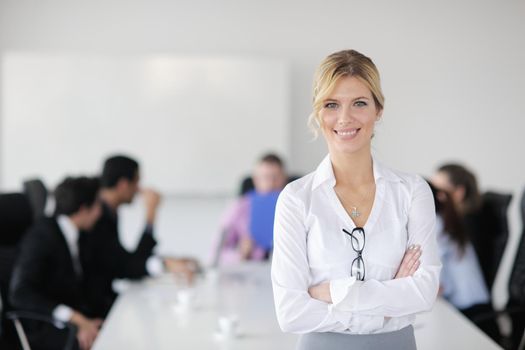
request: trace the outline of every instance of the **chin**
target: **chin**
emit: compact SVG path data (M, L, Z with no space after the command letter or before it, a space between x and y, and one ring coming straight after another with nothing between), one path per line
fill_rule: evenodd
M371 147L370 143L366 143L360 142L358 143L337 143L334 148L337 152L340 152L346 154L351 154L363 152L366 150L370 151Z
M339 145L333 148L338 153L350 155L351 154L355 154L359 153L363 151L364 147L357 147L353 145L350 148L349 145Z

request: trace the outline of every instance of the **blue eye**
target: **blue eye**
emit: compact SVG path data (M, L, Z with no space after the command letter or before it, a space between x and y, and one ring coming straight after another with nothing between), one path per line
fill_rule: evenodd
M334 109L338 107L337 103L333 102L327 102L329 103L325 103L324 108L330 109Z
M353 104L358 107L363 107L367 106L367 103L364 101L357 101Z

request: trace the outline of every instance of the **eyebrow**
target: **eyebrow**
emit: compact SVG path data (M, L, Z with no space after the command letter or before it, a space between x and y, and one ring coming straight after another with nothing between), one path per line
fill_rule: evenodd
M352 101L353 102L357 100L365 99L366 100L370 100L369 98L364 96L360 96L360 97L353 98ZM331 101L338 101L338 99L334 98L328 98L324 100L324 102Z

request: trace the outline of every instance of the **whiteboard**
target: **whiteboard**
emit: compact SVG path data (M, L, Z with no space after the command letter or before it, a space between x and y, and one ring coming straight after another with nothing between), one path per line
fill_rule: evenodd
M236 57L185 56L175 55L95 55L13 52L2 55L1 86L1 184L3 189L18 187L25 178L39 176L52 187L67 174L96 174L100 172L103 159L110 154L123 153L131 155L140 161L142 182L172 194L221 195L236 191L240 177L250 171L255 161L263 152L272 151L288 156L289 80L288 66L283 60Z

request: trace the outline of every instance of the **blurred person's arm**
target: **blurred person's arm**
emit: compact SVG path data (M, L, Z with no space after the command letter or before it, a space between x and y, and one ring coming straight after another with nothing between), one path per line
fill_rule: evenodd
M242 260L241 253L239 249L243 237L250 237L247 232L248 228L249 203L246 197L242 197L235 200L226 210L220 222L220 228L212 246L211 259L212 265L216 262L219 264L229 264L238 262Z
M254 243L252 238L248 235L243 235L240 239L239 241L238 248L239 255L242 261L243 260L249 260L254 247Z
M159 206L161 201L161 195L157 192L152 189L143 189L141 192L143 199L146 211L146 223L152 227L154 224Z
M110 219L106 217L102 218L88 235L88 239L91 243L90 250L94 250L96 257L93 258L93 264L99 267L98 270L103 270L110 274L116 278L129 278L134 279L141 278L148 275L155 275L159 269L155 266L162 266L162 261L154 261L157 259L153 255L153 250L157 243L154 237L154 224L161 198L157 192L146 188L142 192L146 213L146 227L134 251L129 251L122 246L119 238L118 229Z
M81 350L89 350L92 346L98 334L103 321L100 319L90 319L86 317L82 314L74 310L69 321L77 327L77 332L76 336L80 346Z

